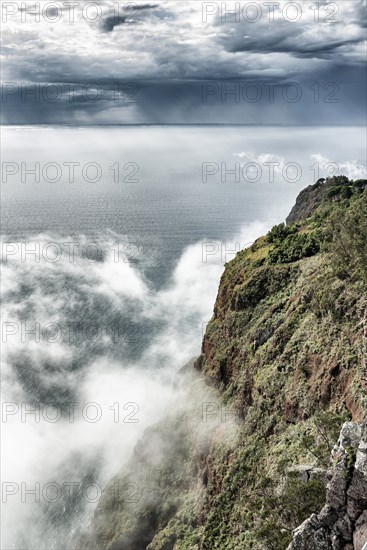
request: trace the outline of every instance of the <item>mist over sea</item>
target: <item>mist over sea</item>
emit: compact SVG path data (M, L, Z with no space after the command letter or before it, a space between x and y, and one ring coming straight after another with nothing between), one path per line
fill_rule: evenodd
M142 126L136 127L2 127L2 348L2 433L3 439L2 478L8 485L7 499L2 498L3 548L74 549L79 535L88 524L102 490L129 457L142 432L168 412L184 404L185 394L174 382L175 372L199 352L204 326L210 319L223 266L239 250L276 224L284 220L301 189L321 177L340 173L355 179L365 176L366 136L362 127L259 127Z

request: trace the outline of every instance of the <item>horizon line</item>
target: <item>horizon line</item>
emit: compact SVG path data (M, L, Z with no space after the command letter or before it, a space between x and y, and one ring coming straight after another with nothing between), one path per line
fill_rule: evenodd
M357 127L364 128L365 124L347 124L343 123L311 124L265 123L199 123L183 123L176 122L172 123L111 123L89 124L48 123L26 123L28 124L10 123L0 123L0 128L4 127L57 127L80 128L105 127L145 127L166 126L170 127L174 126L187 127L193 127L197 126L202 127L280 127L301 127L305 128L330 127Z

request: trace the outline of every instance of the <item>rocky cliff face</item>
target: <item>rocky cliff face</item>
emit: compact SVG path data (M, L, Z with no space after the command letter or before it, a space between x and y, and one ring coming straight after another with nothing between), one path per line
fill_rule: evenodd
M206 330L201 355L195 362L186 406L149 430L137 447L132 461L111 481L110 490L116 484L138 484L140 498L134 502L113 498L109 490L100 501L92 527L80 546L85 549L124 550L191 550L195 549L252 550L337 550L354 546L360 550L364 544L366 516L366 464L367 370L367 294L367 204L366 181L351 182L338 178L323 186L320 182L303 193L287 225L280 224L227 264L221 280L213 317ZM339 445L334 448L343 424ZM330 470L330 454L335 462Z
M314 514L301 525L294 533L293 542L289 545L288 550L367 550L367 421L362 424L345 423L342 429L338 443L333 449L332 460L332 466L328 473L329 481L327 487L326 504L318 514Z
M306 219L311 216L314 212L324 204L334 200L340 200L341 197L348 198L352 196L354 185L362 190L366 188L367 184L366 180L359 180L350 185L349 179L344 176L340 176L335 178L321 179L315 184L309 186L302 191L297 198L296 203L287 218L287 224L298 222Z

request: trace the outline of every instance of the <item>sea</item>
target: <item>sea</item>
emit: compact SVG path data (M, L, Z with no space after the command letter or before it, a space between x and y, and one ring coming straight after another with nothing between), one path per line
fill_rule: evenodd
M362 127L328 127L184 125L67 127L63 126L1 127L2 179L1 202L2 270L2 420L2 548L56 550L78 548L79 535L86 530L108 481L125 465L146 428L185 404L185 391L174 383L179 369L200 352L203 334L212 314L221 274L234 255L276 224L284 221L301 189L319 179L342 173L354 179L366 176L366 136Z

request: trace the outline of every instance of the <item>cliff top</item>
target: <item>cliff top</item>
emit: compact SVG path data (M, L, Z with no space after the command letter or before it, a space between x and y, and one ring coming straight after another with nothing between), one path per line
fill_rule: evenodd
M355 192L367 188L367 180L363 179L354 181L349 179L345 176L336 176L334 177L325 179L323 178L319 180L314 185L310 185L303 190L298 196L295 204L286 220L288 224L302 221L311 216L318 208L324 204L350 198Z

